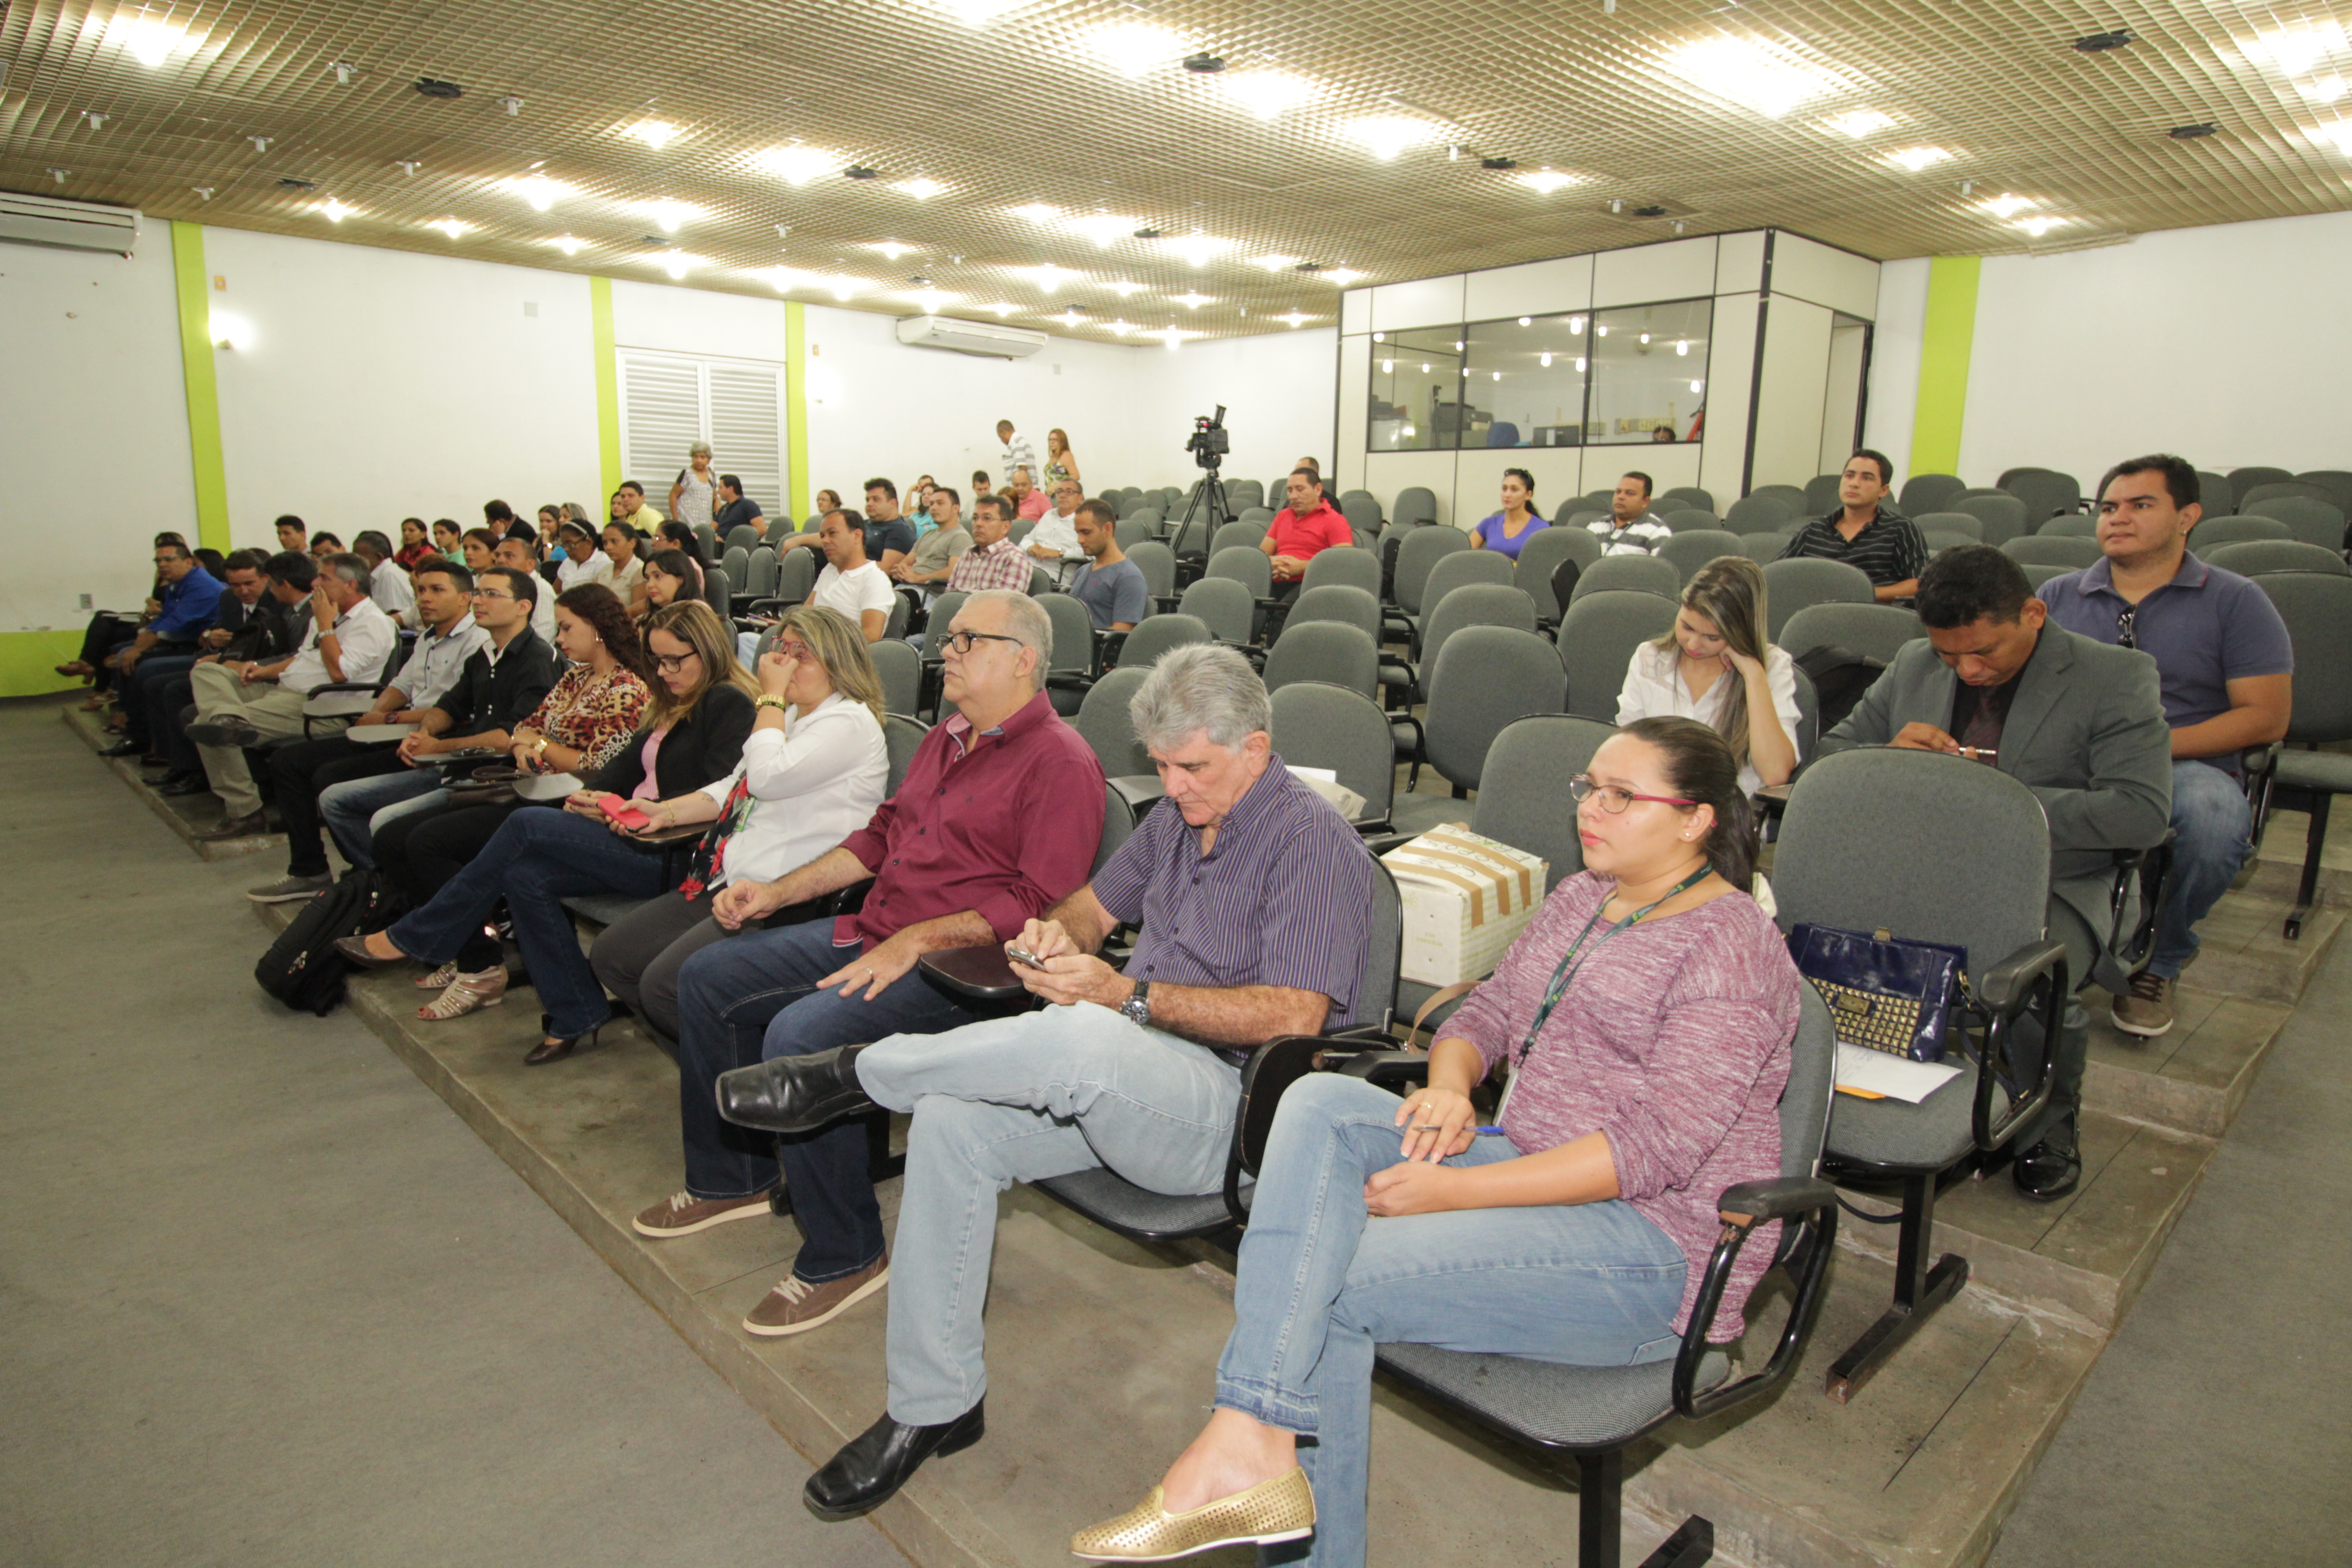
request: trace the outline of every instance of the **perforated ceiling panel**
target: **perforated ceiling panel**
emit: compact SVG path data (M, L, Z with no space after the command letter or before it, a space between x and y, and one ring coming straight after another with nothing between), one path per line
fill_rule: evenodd
M1236 334L1337 320L1339 281L1409 279L1696 233L1780 225L1879 258L2102 244L2140 230L2340 209L2352 163L2334 135L2352 49L2337 23L2258 6L1989 1L1965 7L1821 0L1724 8L1713 0L1478 1L1221 0L1138 5L1110 0L592 3L275 0L97 5L80 0L13 0L0 16L0 187L138 206L158 216L843 303L905 314L924 308L1087 335ZM2075 39L2120 30L2123 47L2084 53ZM650 120L675 132L658 148L630 131ZM1180 63L1200 50L1226 62L1206 76ZM425 78L463 88L457 99L419 93Z

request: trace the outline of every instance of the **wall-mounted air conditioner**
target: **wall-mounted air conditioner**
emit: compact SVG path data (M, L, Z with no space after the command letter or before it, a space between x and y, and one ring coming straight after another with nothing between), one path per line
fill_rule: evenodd
M70 249L112 252L128 258L135 249L142 226L142 216L137 210L0 191L0 239Z
M971 354L1017 359L1034 354L1045 346L1048 338L1042 332L994 323L966 321L929 314L897 320L896 335L903 345L940 349Z

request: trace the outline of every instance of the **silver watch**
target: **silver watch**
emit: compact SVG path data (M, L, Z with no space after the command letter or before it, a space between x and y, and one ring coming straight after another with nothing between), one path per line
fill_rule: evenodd
M1150 982L1139 980L1135 984L1133 993L1118 1009L1120 1014L1139 1026L1149 1026L1151 1010L1147 997Z

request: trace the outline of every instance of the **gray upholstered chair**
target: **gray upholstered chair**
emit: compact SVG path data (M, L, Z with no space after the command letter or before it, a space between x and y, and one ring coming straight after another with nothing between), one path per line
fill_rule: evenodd
M2189 548L2202 555L2225 545L2253 541L2286 540L2295 537L2284 522L2267 517L2219 516L2201 519L2195 526L2189 537Z
M1365 832L1382 831L1390 822L1394 795L1394 745L1390 721L1374 702L1345 688L1316 681L1295 681L1271 693L1273 750L1290 766L1330 770L1339 784L1362 795L1366 805L1354 825Z
M2273 494L2258 497L2241 510L2244 516L2273 520L2285 524L2294 539L2341 552L2346 543L2345 513L2331 501L2306 495ZM2278 486L2262 488L2276 491Z
M1936 473L1916 474L1904 483L1899 492L1898 510L1914 519L1924 511L1947 510L1968 487L1963 479L1954 475Z
M1391 521L1418 524L1434 524L1438 520L1436 500L1433 491L1429 487L1412 486L1400 490L1391 514Z
M1723 521L1734 531L1749 531L1780 527L1803 516L1800 506L1778 495L1750 494L1734 501L1723 515Z
M2095 564L2103 554L2095 539L2072 536L2034 534L2011 539L1999 547L2022 565L2054 565L2071 571Z
M1517 717L1560 710L1566 679L1555 647L1532 631L1506 626L1471 626L1451 634L1428 666L1425 721L1391 716L1392 721L1412 732L1413 742L1407 789L1412 791L1424 761L1453 787L1453 801L1407 794L1397 798L1391 816L1401 832L1416 832L1466 815L1458 804L1478 786L1487 751L1496 734Z
M1337 621L1296 621L1286 626L1268 652L1261 677L1270 692L1297 680L1323 681L1360 693L1369 700L1376 700L1380 687L1380 657L1376 644L1359 626Z
M2042 522L2034 531L2037 537L2096 539L2098 521L2095 516L2079 513L2054 516Z
M1674 598L1680 594L1681 575L1671 563L1652 554L1605 555L1583 570L1571 595L1572 602L1596 593L1623 590L1645 592Z
M1715 500L1711 492L1697 486L1669 487L1659 498L1659 503L1678 502L1712 513L1715 510Z
M1197 617L1206 624L1215 640L1243 646L1254 642L1257 601L1245 585L1230 578L1203 577L1188 585L1179 598L1179 609L1184 614Z
M1838 647L1889 664L1905 644L1926 636L1926 630L1913 611L1889 605L1837 604L1811 605L1791 616L1774 640L1795 657L1821 647Z
M1359 626L1370 637L1378 638L1381 619L1379 605L1372 595L1361 588L1342 584L1327 584L1303 589L1290 604L1285 626L1315 620L1338 621Z
M1983 520L1974 512L1948 510L1930 512L1911 517L1911 521L1924 533L1937 530L1965 534L1981 542L1985 536L1985 525Z
M1536 605L1540 623L1556 624L1564 606L1558 603L1551 590L1552 574L1563 561L1576 560L1581 570L1601 559L1601 546L1598 538L1586 530L1553 526L1538 531L1522 542L1512 581L1530 596Z
M1844 562L1802 557L1769 562L1762 569L1767 589L1768 637L1776 643L1790 616L1810 605L1833 603L1874 604L1874 590L1866 574Z
M1998 545L2009 540L2033 531L2023 501L2003 491L1957 498L1948 504L1950 510L1977 518L1980 522L1979 537L1986 542Z
M2256 776L2259 815L2264 821L2273 802L2309 811L2306 850L2295 903L2284 921L2284 935L2297 940L2315 900L2333 796L2352 791L2352 755L2331 750L2307 749L2352 740L2352 577L2337 573L2268 573L2254 579L2285 620L2294 647L2293 711L2285 740Z
M1743 555L1745 548L1740 535L1722 530L1697 530L1675 534L1656 547L1655 557L1674 565L1685 584L1709 562L1721 557Z
M1321 551L1309 559L1299 584L1302 592L1328 584L1342 584L1360 588L1378 597L1381 585L1381 564L1376 553L1352 547L1335 547Z
M1822 516L1842 506L1841 488L1842 474L1830 473L1817 476L1807 483L1803 489L1805 510L1815 516Z
M1670 633L1675 618L1675 600L1648 592L1609 590L1586 595L1580 590L1558 630L1558 656L1568 682L1568 712L1613 726L1617 713L1617 704L1634 650L1642 643Z
M921 685L921 658L911 645L902 640L887 640L869 645L867 651L882 683L886 712L916 717Z
M2018 468L2004 472L1997 481L1998 488L2018 497L2025 503L2028 516L2038 524L2051 517L2081 510L2083 499L2080 481L2074 476L2060 471L2038 468Z
M2208 563L2251 577L2284 572L2338 574L2352 574L2352 568L2341 552L2296 540L2257 540L2222 545L2200 555Z
M1146 749L1135 734L1128 707L1149 673L1138 667L1109 670L1087 691L1071 722L1074 729L1094 752L1108 780L1154 775L1155 768Z

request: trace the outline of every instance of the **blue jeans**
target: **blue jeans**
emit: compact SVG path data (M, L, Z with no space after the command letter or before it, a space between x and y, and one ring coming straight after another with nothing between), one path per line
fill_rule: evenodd
M2170 823L2176 833L2173 877L2148 972L2162 978L2177 978L2197 952L2200 942L2194 928L2226 890L2251 852L2251 809L2240 781L2221 769L2201 761L2175 761Z
M1136 1025L1109 1009L1081 1003L975 1024L941 1034L894 1037L877 1043L856 1059L859 1079L878 1105L914 1113L894 1243L887 1338L888 1415L903 1424L937 1425L961 1415L985 1393L982 1312L989 1280L999 1194L1013 1184L1105 1166L1139 1187L1167 1194L1213 1194L1222 1186L1239 1100L1240 1070L1203 1047Z
M125 718L125 737L154 751L158 695L186 691L187 677L198 656L192 654L152 654L139 660L129 679L120 683L118 699ZM181 697L176 700L183 705L191 699Z
M1326 1568L1354 1568L1364 1562L1374 1346L1397 1341L1578 1365L1632 1365L1673 1357L1687 1262L1668 1237L1623 1201L1457 1211L1370 1220L1360 1192L1370 1175L1400 1161L1397 1096L1341 1074L1314 1074L1289 1088L1277 1112L1238 1262L1234 1328L1218 1366L1215 1405L1318 1440L1298 1454L1315 1490L1318 1524L1306 1562ZM1517 1157L1507 1138L1489 1134L1447 1164L1475 1166Z
M621 839L601 823L564 810L526 808L509 814L483 849L425 904L388 928L389 939L408 956L434 965L457 957L471 939L478 938L494 906L503 898L532 984L539 993L550 1034L567 1037L586 1033L611 1016L611 1009L579 942L562 897L607 892L651 898L667 889L665 860L657 851Z
M349 863L362 868L376 868L372 853L375 818L379 814L404 806L410 810L430 809L448 799L436 769L411 769L394 773L330 784L319 796L319 814Z
M727 1123L716 1112L715 1082L722 1072L785 1056L807 1055L902 1034L933 1034L971 1022L971 1012L911 970L873 1000L815 988L815 982L859 956L858 943L835 944L833 921L820 919L717 942L690 956L678 971L679 1093L687 1189L698 1199L748 1196L774 1185L781 1167L804 1240L793 1271L805 1282L821 1283L861 1270L884 1254L885 1238L869 1171L866 1129L856 1119L811 1134L781 1138Z

